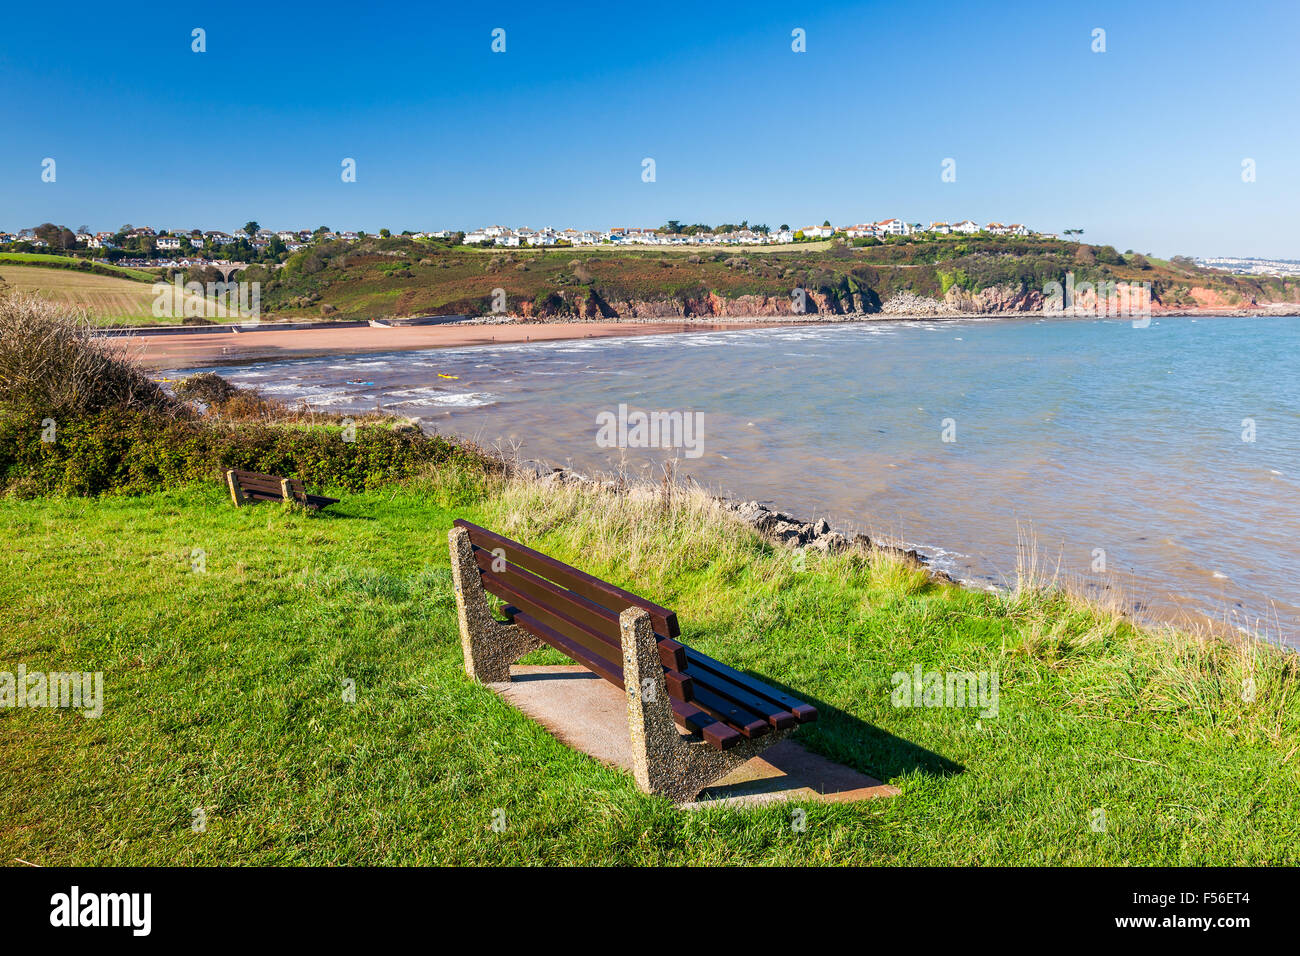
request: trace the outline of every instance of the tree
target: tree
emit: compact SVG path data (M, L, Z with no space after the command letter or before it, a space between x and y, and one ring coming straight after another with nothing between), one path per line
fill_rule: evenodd
M249 221L244 225L243 230L251 239L261 229L259 223L255 221Z
M789 226L789 225L784 223L779 227L781 231L788 231L790 227Z
M61 245L60 227L50 222L45 222L33 228L33 232L37 238L42 240L52 247L57 247Z
M391 231L386 227L380 229L379 233L380 237L385 238L391 238Z
M828 219L823 222L822 226L825 227L830 227L831 225L830 221Z

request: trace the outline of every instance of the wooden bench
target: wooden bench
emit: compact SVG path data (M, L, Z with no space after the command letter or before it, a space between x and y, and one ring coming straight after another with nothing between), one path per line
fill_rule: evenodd
M547 644L626 692L634 774L641 789L683 802L793 731L799 724L816 720L816 709L784 692L729 667L681 643L676 613L475 524L457 519L449 535L455 591L467 674L484 683L510 681L510 665L530 651ZM486 599L489 594L505 602L505 623L496 619Z
M307 494L304 483L300 479L275 476L240 470L226 470L226 478L232 499L236 507L247 501L294 501L316 511L340 500L323 496Z

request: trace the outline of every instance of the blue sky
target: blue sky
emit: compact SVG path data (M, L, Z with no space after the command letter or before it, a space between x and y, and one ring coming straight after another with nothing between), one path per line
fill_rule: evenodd
M1047 232L1081 226L1085 239L1157 254L1300 256L1300 112L1295 105L1300 73L1295 48L1300 6L1290 3L705 3L429 4L322 2L219 6L204 12L165 5L113 4L8 5L0 40L0 229L13 230L48 221L100 230L125 224L234 229L251 218L273 228L394 229L464 228L493 223L556 227L657 226L672 218L692 222L845 223L888 218L1021 222ZM191 52L192 28L207 30L207 53ZM491 30L506 29L506 53L491 53ZM344 157L357 160L357 182L340 181ZM791 52L791 30L806 30L807 53ZM57 160L56 182L40 181L45 157ZM641 182L644 157L656 159L656 182ZM1091 52L1093 29L1106 30L1106 53ZM956 160L956 182L941 182L943 159ZM1246 158L1255 160L1256 182L1241 181Z

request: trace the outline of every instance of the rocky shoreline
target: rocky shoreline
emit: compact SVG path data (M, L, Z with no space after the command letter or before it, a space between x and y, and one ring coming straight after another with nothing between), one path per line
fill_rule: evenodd
M847 534L833 528L825 517L809 522L780 511L773 511L756 500L742 501L719 496L710 496L721 508L752 528L773 545L791 550L811 549L828 555L853 550L889 554L912 568L924 571L934 580L950 584L961 584L946 572L931 567L929 558L915 549L907 549L874 541L867 535L860 533ZM621 479L597 479L568 468L544 465L536 462L504 462L508 474L545 485L560 486L571 485L612 494L629 494L633 487Z
M449 324L458 326L575 325L599 323L635 325L659 325L680 323L683 327L700 326L812 325L889 322L894 321L945 321L981 319L1021 320L1041 318L1064 321L1093 320L1100 318L1135 319L1129 315L1110 316L1089 313L1085 310L1061 313L1047 312L1040 308L1003 308L995 309L959 308L948 303L908 294L896 297L878 311L739 314L707 315L626 315L597 319L570 314L557 314L540 317L509 314L480 316ZM1153 308L1150 318L1221 317L1260 317L1293 315L1300 312L1300 303L1248 308Z

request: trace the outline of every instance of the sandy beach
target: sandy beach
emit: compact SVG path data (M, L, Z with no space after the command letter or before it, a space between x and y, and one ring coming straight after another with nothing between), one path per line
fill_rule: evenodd
M719 322L660 322L544 323L483 325L475 324L381 328L371 327L321 328L202 333L178 335L137 335L121 340L133 357L150 369L190 368L331 355L344 355L525 342L741 329L780 324L767 320Z
M883 313L864 314L676 320L635 318L602 322L468 323L430 326L362 327L355 326L271 329L183 334L139 334L119 338L134 358L149 369L182 369L323 356L406 351L450 347L678 333L866 322L1003 320L1028 321L1045 317L1037 312L978 312L897 314ZM1161 310L1153 318L1266 316L1280 314L1282 310ZM1048 316L1056 321L1093 321L1093 315Z

